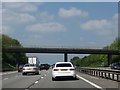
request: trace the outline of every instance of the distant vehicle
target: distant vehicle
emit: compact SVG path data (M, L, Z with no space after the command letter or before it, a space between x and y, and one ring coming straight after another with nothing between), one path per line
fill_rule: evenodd
M57 62L52 70L52 79L53 81L57 79L55 78L62 77L69 77L76 78L75 69L72 63L70 62Z
M22 73L23 75L27 75L29 73L33 73L37 75L39 74L39 68L34 64L25 64L23 68Z
M54 68L55 64L54 65L53 63L52 68Z
M18 72L22 72L23 68L24 65L19 65L18 68Z
M39 67L40 61L36 58L38 57L28 57L28 64L34 64Z
M41 64L40 66L40 70L48 70L50 67L50 65L48 64Z
M120 70L120 62L116 62L111 64L111 69L116 69Z

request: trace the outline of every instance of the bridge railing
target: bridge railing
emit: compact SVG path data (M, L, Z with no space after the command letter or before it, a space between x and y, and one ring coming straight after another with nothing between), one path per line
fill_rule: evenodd
M95 69L83 68L78 67L77 66L76 71L90 75L103 78L113 80L119 82L120 82L120 71L108 70Z

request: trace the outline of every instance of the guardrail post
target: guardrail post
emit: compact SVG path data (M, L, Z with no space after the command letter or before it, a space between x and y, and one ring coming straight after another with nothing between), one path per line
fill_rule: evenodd
M117 81L119 81L119 74L117 74Z
M103 77L103 72L101 70L101 77Z
M112 72L112 78L114 81L114 74Z
M110 74L109 72L108 74L108 78L111 79Z
M106 71L105 73L105 78L107 78Z
M98 76L98 72L96 70L96 76Z

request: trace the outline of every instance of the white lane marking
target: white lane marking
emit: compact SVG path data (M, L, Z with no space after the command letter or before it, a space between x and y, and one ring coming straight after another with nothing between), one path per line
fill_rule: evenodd
M76 75L77 77L81 79L95 87L99 89L103 89L103 88L93 83L82 77L78 75Z
M44 77L41 77L42 80Z
M28 90L30 89L26 89L24 90Z
M17 71L12 71L14 72L8 72L2 73L4 72L0 73L0 75L4 75L9 74L17 73Z
M5 78L2 80L7 80L9 78Z
M39 82L37 81L34 83L37 84Z

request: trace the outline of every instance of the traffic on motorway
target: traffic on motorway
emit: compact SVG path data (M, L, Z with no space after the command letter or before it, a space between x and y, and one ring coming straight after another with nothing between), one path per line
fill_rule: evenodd
M10 74L6 74L2 76L2 87L5 88L21 88L28 89L28 90L32 88L89 88L87 89L92 88L90 89L94 88L96 90L106 88L118 88L118 83L114 81L100 78L92 76L89 76L89 75L74 71L74 68L71 63L67 62L68 63L62 62L57 62L53 68L52 69L52 65L48 70L43 69L45 70L38 70L40 71L39 75L36 75L32 73L24 75L22 75L22 72L15 72ZM76 79L72 77L76 76ZM54 81L53 79L54 77Z

